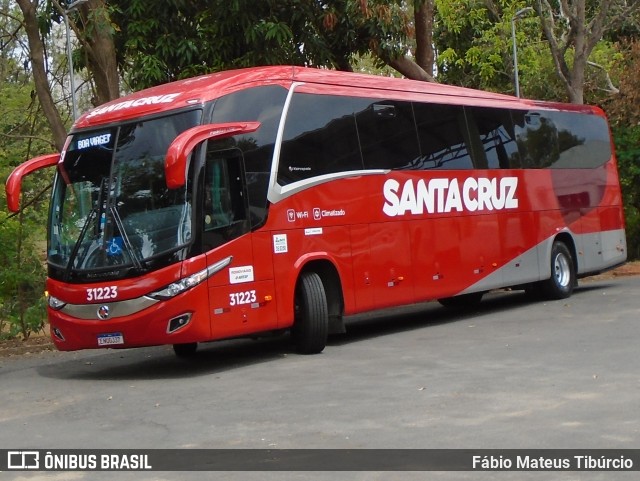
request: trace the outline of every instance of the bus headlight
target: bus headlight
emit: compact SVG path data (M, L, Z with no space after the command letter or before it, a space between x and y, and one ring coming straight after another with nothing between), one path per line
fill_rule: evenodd
M159 300L168 300L196 286L231 263L233 258L230 256L210 266L205 269L171 284L159 290L148 294L148 297Z
M53 296L49 295L47 296L49 308L50 307L54 310L59 310L63 308L66 304L66 303Z
M169 285L160 290L148 294L149 297L159 300L166 300L174 297L196 286L208 277L207 273L207 269L206 269Z

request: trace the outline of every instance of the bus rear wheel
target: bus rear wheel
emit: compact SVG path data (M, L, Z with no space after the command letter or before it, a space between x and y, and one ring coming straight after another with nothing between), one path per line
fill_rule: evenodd
M540 286L543 294L547 299L555 300L568 298L572 295L576 280L576 273L572 255L565 243L557 241L553 243L550 260L551 274L550 278L542 282Z
M302 354L314 354L322 352L327 343L329 321L327 295L321 278L316 272L304 272L301 276L296 287L294 303L294 324L292 330L292 335L297 351Z

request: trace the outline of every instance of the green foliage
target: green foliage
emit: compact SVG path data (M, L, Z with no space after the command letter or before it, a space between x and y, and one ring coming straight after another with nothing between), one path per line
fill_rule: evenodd
M491 2L479 2L475 0L435 0L437 8L436 30L434 40L439 53L438 58L439 82L505 93L515 94L513 49L511 21L515 13L529 4L520 0L499 0ZM515 32L518 60L520 89L524 97L546 100L569 101L565 86L558 77L548 43L542 34L540 20L534 12L528 12L515 21ZM585 101L589 103L599 103L605 95L604 90L608 87L605 74L619 57L619 53L611 41L600 41L588 59L603 68L587 67L585 74ZM574 52L570 47L565 53L567 64L572 65Z
M439 52L438 59L439 82L495 91L508 92L513 91L511 33L509 20L514 12L525 4L511 1L479 2L472 0L435 0L437 13L434 41ZM520 19L517 34L520 43L531 31L530 18Z
M45 249L44 245L46 217L46 195L37 197L50 182L51 172L33 174L25 180L23 187L23 203L35 200L20 216L8 217L3 188L0 198L0 266L0 337L29 336L31 332L41 329L45 316L42 298L45 275L44 265ZM37 102L32 93L32 84L23 82L19 75L13 75L14 81L0 83L0 104L2 108L0 119L0 178L4 182L13 168L29 158L51 150L47 129Z
M615 143L617 151L618 167L620 175L625 211L628 251L630 259L640 259L640 126L636 125L618 126L613 129Z
M372 53L379 59L390 59L407 52L410 23L406 13L406 6L402 0L266 0L258 2L247 0L215 0L206 2L179 0L164 1L161 9L155 0L120 0L113 12L114 20L120 27L117 37L127 60L126 78L131 86L136 89L212 71L250 66L280 64L309 65L350 70L354 57Z
M33 236L27 237L24 232L24 226L31 224L27 220L23 223L18 219L8 219L6 213L1 213L0 218L0 244L4 247L0 252L0 262L3 267L0 271L0 336L13 337L19 334L24 338L29 337L30 333L41 329L46 315L43 302L44 282L45 275L43 263L44 254L41 244L37 239L42 239L43 234L42 230L38 228L38 237Z
M619 94L611 96L603 105L609 116L614 137L625 207L627 238L629 257L633 259L640 259L640 79L637 74L640 64L640 42L635 40L622 42L619 49L619 54L612 59L612 75L617 81L620 90Z

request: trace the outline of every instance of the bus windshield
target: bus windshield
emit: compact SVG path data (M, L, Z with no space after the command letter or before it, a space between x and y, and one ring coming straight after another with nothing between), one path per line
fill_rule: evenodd
M138 272L147 271L149 262L157 258L175 253L191 240L191 209L187 186L171 191L166 186L164 170L165 154L170 143L183 131L198 124L202 115L200 109L160 118L74 134L64 155L63 167L56 176L49 220L48 259L50 267L60 272L62 278L120 277L123 268L131 268Z

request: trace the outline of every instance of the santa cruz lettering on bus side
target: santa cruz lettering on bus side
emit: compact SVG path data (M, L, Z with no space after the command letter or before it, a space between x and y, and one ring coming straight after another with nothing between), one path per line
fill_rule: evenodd
M488 178L479 178L469 177L460 185L458 179L434 178L427 181L420 179L415 184L413 179L406 180L402 185L397 179L389 179L384 183L383 192L385 200L383 211L386 215L393 217L409 213L415 215L426 213L446 213L454 211L460 212L465 211L471 212L510 209L518 209L517 191L518 177Z

